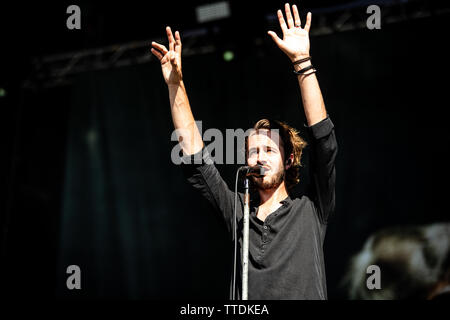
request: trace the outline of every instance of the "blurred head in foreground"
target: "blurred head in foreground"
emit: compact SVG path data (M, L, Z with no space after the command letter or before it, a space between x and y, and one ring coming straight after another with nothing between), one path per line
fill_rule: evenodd
M439 223L428 226L414 227L409 226L384 229L372 235L366 242L362 250L352 258L348 272L344 278L343 284L346 289L350 299L435 299L444 297L449 298L450 294L450 223ZM381 288L369 290L366 281L371 274L367 272L367 268L372 265L379 266Z

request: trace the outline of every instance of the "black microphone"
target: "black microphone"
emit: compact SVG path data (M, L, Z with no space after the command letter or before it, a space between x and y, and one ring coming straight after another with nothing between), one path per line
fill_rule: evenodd
M260 165L256 165L254 166L243 166L239 168L240 171L244 171L246 176L255 176L260 177L264 176L266 169Z

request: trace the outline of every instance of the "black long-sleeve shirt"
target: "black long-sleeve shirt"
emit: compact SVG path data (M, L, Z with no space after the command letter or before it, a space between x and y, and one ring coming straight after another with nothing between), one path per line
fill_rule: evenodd
M248 298L253 300L262 299L327 299L326 282L323 252L323 246L327 221L335 206L335 159L337 152L337 144L332 120L328 117L308 128L311 139L309 143L311 180L314 185L311 192L294 199L289 196L281 202L282 206L273 212L263 221L257 218L258 199L252 198L250 210ZM207 199L225 220L228 230L232 234L235 193L231 191L212 162L206 146L199 153L183 158L183 170L190 184ZM237 298L241 298L241 271L243 214L243 193L238 193L237 219L239 251L238 258ZM195 164L193 159L199 159L203 159L202 164Z

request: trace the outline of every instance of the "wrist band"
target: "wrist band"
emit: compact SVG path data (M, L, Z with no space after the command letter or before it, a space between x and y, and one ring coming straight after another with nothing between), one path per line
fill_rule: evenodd
M309 65L311 66L308 66L298 71L292 71L297 75L301 75L305 73L307 71L313 69L313 72L309 73L310 74L316 72L316 69L312 66L314 65Z
M295 61L294 63L293 61L293 65L295 65L299 64L303 62L305 62L311 59L311 56Z

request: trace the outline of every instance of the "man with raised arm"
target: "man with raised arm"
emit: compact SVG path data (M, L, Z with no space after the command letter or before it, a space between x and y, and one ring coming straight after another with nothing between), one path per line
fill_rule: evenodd
M252 200L250 211L248 299L327 299L323 246L327 222L335 207L335 160L337 148L334 126L327 114L317 78L309 54L310 47L309 36L311 13L307 14L305 25L302 29L297 7L285 4L285 17L280 9L277 13L284 38L280 38L272 31L268 32L276 44L291 60L298 79L308 130L311 138L308 142L311 162L310 168L312 185L309 192L298 198L291 198L289 190L299 182L299 170L303 148L307 145L295 129L283 122L264 119L257 121L245 142L246 164L263 166L266 171L264 177L252 177L252 184L258 192ZM170 49L152 41L152 53L160 60L164 79L168 85L172 118L184 154L182 166L189 182L208 200L224 219L229 232L233 233L234 192L229 189L212 161L207 149L204 145L192 113L183 80L181 65L181 39L178 31L173 35L171 29L166 28ZM238 244L242 248L243 194L239 193L239 200L237 208ZM241 278L238 274L235 295L240 299ZM238 254L239 271L241 260ZM193 161L199 158L203 161Z

